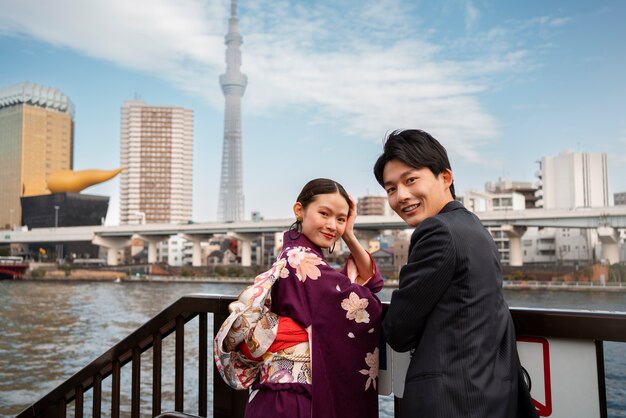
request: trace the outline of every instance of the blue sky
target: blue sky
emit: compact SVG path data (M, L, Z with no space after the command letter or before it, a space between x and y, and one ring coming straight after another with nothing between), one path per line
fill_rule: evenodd
M239 0L240 29L244 38L242 70L250 79L243 101L244 187L246 217L255 209L267 218L291 217L291 206L303 183L314 177L331 177L341 182L352 195L383 194L370 171L387 132L401 128L422 128L432 133L449 151L458 192L484 188L484 183L502 178L535 182L536 160L568 150L608 153L610 193L626 190L626 1L448 1L372 0L327 1ZM104 0L72 1L0 0L0 87L24 81L60 88L76 104L74 169L111 169L120 165L120 111L123 101L140 97L149 104L181 106L194 110L194 221L210 221L216 218L223 129L223 98L217 78L225 70L223 37L226 32L229 0ZM86 193L111 195L108 224L118 219L118 179L87 189Z

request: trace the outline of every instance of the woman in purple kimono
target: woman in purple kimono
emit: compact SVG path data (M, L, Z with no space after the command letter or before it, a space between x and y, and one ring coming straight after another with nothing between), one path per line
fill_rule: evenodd
M260 361L259 373L248 379L255 378L246 411L246 418L269 417L309 418L348 417L370 418L378 416L378 399L377 386L381 304L374 294L380 291L383 285L382 277L372 259L355 237L353 227L357 208L342 186L333 180L315 179L305 185L293 208L297 220L284 235L282 251L272 269L256 279L255 286L239 295L240 306L251 305L243 299L254 299L263 292L261 284L265 283L267 292L271 288L271 306L254 327L246 328L247 322L241 319L236 330L245 329L242 335L252 335L237 347L250 361ZM335 270L324 261L323 249L333 250L338 238L343 239L351 254L342 272ZM242 382L244 373L234 373Z

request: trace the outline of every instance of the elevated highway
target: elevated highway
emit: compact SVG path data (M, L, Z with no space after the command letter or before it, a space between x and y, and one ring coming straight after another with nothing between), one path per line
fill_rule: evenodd
M109 264L116 264L116 251L130 245L131 239L138 238L148 242L148 262L156 262L156 243L177 235L193 242L193 265L200 266L200 242L209 240L215 234L228 234L240 240L242 252L242 264L249 265L251 258L251 243L255 236L264 233L280 232L286 230L294 219L270 219L272 220L231 222L213 222L182 224L157 224L106 226L94 226L7 230L0 231L0 244L19 243L41 243L90 242L105 247L109 250L107 259ZM610 250L606 257L613 261L618 253L619 229L626 229L626 205L615 207L566 209L531 209L515 211L502 210L475 213L485 226L498 226L503 228L510 238L512 265L521 265L521 237L527 227L584 228L596 229L604 246ZM396 214L389 216L358 216L354 229L373 232L388 229L407 229L406 225Z

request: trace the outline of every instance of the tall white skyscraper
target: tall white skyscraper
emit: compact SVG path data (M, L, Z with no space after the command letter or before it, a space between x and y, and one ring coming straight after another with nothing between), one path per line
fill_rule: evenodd
M159 223L168 223L185 222L192 218L192 194L193 110L176 107L148 106L142 101L126 101L121 109L121 164L127 168L121 173L120 202L120 224Z
M600 207L609 206L607 153L594 153L564 152L556 157L544 157L541 161L541 166L538 174L540 179L539 185L537 206L548 209L555 208Z
M247 76L241 73L241 53L240 49L243 39L239 32L237 15L237 5L236 0L231 0L231 15L229 21L229 31L225 37L226 51L226 72L220 76L219 80L225 99L225 108L224 131L220 187L218 209L218 221L238 221L243 219L244 207L242 157L241 100L247 84Z

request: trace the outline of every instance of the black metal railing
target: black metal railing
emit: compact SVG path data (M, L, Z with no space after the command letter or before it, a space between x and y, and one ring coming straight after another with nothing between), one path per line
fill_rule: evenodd
M141 354L152 348L152 417L161 414L162 386L162 341L171 334L175 335L174 388L174 408L179 411L183 411L184 401L184 337L185 323L198 316L199 333L198 344L198 415L206 417L208 409L208 387L207 364L209 358L208 343L208 313L212 313L214 324L217 330L226 317L228 305L234 298L215 295L189 295L181 298L53 390L47 395L27 408L17 416L18 418L37 417L67 417L67 405L74 402L74 418L83 417L85 393L91 390L93 399L92 414L94 418L99 418L102 413L103 396L102 381L111 376L110 413L106 415L116 418L120 416L121 371L124 366L131 362L131 418L140 417ZM215 418L231 416L229 412L219 413L230 408L229 400L240 398L224 384L219 377L214 386L215 392L224 393L219 402L214 402L214 414Z
M162 341L169 336L175 333L174 390L174 407L176 411L184 412L184 373L185 357L184 342L185 324L195 317L199 317L198 360L198 383L195 391L198 401L198 415L206 418L208 410L208 389L207 363L213 352L209 351L208 324L208 314L212 313L214 334L228 315L228 304L235 299L231 296L196 294L182 297L102 355L19 414L17 418L53 417L62 418L67 416L67 406L74 402L74 418L83 418L85 393L92 391L92 417L97 418L101 417L103 400L102 381L111 376L110 417L116 418L120 417L121 368L131 362L131 418L140 417L141 354L152 348L152 417L162 414ZM530 336L581 339L597 341L611 341L626 342L626 314L620 313L511 308L518 336ZM243 417L247 398L247 391L234 391L224 383L217 371L213 367L213 414L214 418ZM175 413L163 416L185 416Z

